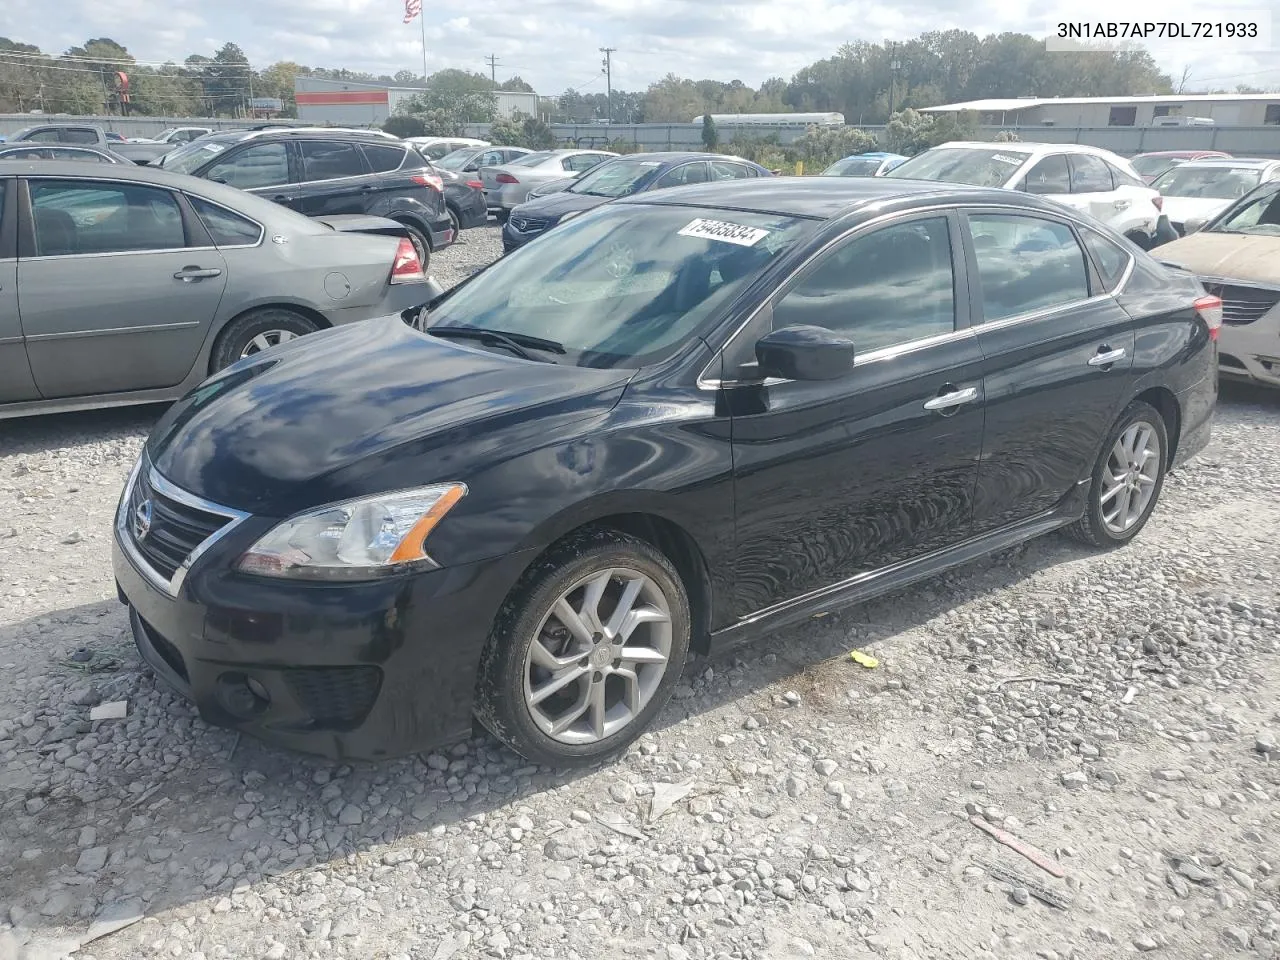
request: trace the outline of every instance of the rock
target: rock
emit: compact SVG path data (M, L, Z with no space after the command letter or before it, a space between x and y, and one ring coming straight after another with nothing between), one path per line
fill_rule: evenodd
M95 873L102 870L105 866L109 856L109 850L105 847L94 847L82 851L76 863L75 868L77 872L87 874Z
M1214 883L1216 879L1213 874L1191 861L1184 860L1177 862L1177 872L1194 883L1206 885Z
M362 809L355 804L347 803L342 808L339 814L338 819L339 824L346 826L352 826L362 824L364 817Z
M787 778L785 785L785 789L788 796L794 799L803 795L808 789L808 785L802 778L792 775Z
M1069 789L1081 789L1087 785L1087 777L1082 771L1073 771L1061 774L1060 779L1062 785Z
M71 892L67 890L58 890L46 899L40 909L41 915L52 918L62 915L71 907L73 900Z
M934 845L929 848L929 852L932 859L941 864L947 864L951 862L952 858L947 852L937 845Z
M545 856L554 861L569 861L581 859L591 853L592 845L589 835L585 831L576 829L562 831L548 839L543 850Z
M1155 779L1166 782L1174 782L1185 781L1186 777L1185 773L1181 770L1177 769L1157 769L1151 773Z
M1260 731L1255 738L1255 748L1256 752L1266 755L1280 754L1280 742L1275 734L1270 731Z
M1239 927L1228 927L1223 932L1223 937L1230 946L1238 950L1249 950L1252 944L1252 937L1248 931Z
M1103 769L1098 771L1096 775L1097 779L1109 785L1114 786L1122 782L1122 777L1118 772L1108 769Z
M759 720L752 716L748 716L744 721L742 726L744 730L752 731L757 730L761 727Z
M1091 939L1098 942L1110 944L1114 943L1114 937L1107 929L1097 926L1092 925L1085 928L1085 935Z
M788 705L795 706L801 703L801 696L794 691L788 691L783 694L783 699Z
M905 799L909 792L909 787L903 780L892 779L885 782L883 786L883 790L888 797L893 800L900 800Z
M572 878L573 872L570 868L562 863L555 863L548 866L544 872L544 876L548 879L558 882L567 882Z
M263 960L282 960L286 957L287 951L284 944L277 942L271 942L262 955Z
M97 839L97 829L91 826L87 826L80 829L77 842L77 846L82 849L93 847Z
M829 759L820 759L814 764L814 768L819 776L828 777L839 767L836 761Z
M715 738L715 745L722 748L729 747L735 742L735 738L733 736L726 734L721 734Z
M631 783L624 781L617 781L609 785L609 795L616 802L622 804L630 803L636 799L636 792L635 788Z
M1159 943L1151 937L1143 935L1134 939L1133 944L1136 949L1141 952L1148 952L1153 951L1159 948Z
M1023 906L1027 905L1030 901L1030 894L1026 887L1017 886L1012 889L1010 896L1014 903Z

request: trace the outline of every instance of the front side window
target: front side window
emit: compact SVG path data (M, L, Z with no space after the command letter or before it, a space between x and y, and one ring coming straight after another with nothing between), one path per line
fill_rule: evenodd
M1070 192L1070 178L1066 155L1059 154L1045 157L1036 162L1026 175L1024 190L1029 193L1041 195L1063 195Z
M188 194L188 199L201 221L209 232L216 246L234 246L255 244L261 237L262 229L258 224L223 207L200 198Z
M1069 157L1071 176L1071 193L1082 193L1110 192L1115 188L1109 167L1100 158L1085 154L1074 154Z
M1028 158L1028 154L1014 149L1001 148L938 147L911 158L883 174L885 177L949 182L988 187L1004 187Z
M54 143L63 142L58 129L45 129L37 132L24 138L27 142L46 143Z
M204 178L217 182L221 182L240 189L249 189L273 186L290 182L286 145L280 143L266 143L251 146L213 164L204 174Z
M309 182L321 181L361 176L367 172L360 151L356 145L348 142L328 141L302 141L300 145L303 168L303 180Z
M1085 257L1071 230L1061 223L1033 217L981 214L972 214L968 218L980 281L983 318L990 322L1063 305L1089 298L1089 288Z
M1272 182L1261 186L1252 194L1236 203L1205 228L1205 232L1236 233L1272 236L1280 236L1280 185Z
M484 272L484 283L465 283L436 305L427 318L426 333L447 337L444 328L454 326L484 329L561 344L565 353L537 352L535 357L588 367L633 368L661 361L688 343L707 323L714 321L748 283L813 226L815 222L778 215L627 204L606 205L561 224L544 238L497 261Z
M706 162L699 161L680 166L668 171L654 184L653 189L663 189L683 185L705 182L707 178Z
M858 355L954 331L955 321L954 278L948 220L943 216L888 226L857 237L828 253L773 305L773 327L807 325L827 328L852 340Z
M28 147L30 148L13 149L4 151L0 158L10 160L38 160L51 158L51 152L50 148L44 147Z
M29 186L37 256L178 249L185 247L185 235L179 203L169 191L148 186L76 181L36 180Z

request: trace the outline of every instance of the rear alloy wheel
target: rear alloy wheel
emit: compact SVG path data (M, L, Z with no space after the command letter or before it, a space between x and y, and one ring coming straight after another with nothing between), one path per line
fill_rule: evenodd
M537 565L538 574L516 588L500 612L483 661L477 699L477 716L491 732L514 750L532 761L557 766L583 766L616 754L636 739L665 705L681 675L689 648L690 622L687 594L671 562L650 544L610 531L595 531L562 546Z
M1085 515L1067 530L1077 539L1096 547L1121 545L1134 538L1147 522L1158 500L1166 473L1168 444L1167 428L1161 414L1148 404L1138 401L1130 405L1111 432L1094 471Z
M210 361L210 374L215 373L240 360L282 343L288 342L319 329L316 323L290 310L279 308L266 308L250 312L238 318L222 331L213 349Z
M462 229L460 218L456 210L450 207L448 211L450 220L450 225L453 232L453 238L455 243L459 239Z

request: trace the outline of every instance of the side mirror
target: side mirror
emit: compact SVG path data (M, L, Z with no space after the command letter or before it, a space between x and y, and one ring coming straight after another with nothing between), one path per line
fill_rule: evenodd
M852 341L826 328L796 325L777 329L758 340L755 347L759 375L765 378L773 377L801 381L824 381L842 378L853 370L855 349Z
M1198 231L1204 226L1205 221L1198 219L1189 219L1184 224L1184 236Z
M477 172L479 168L478 164L472 163L467 165L463 168L463 172Z

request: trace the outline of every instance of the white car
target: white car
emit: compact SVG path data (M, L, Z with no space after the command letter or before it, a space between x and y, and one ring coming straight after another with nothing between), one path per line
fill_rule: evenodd
M1235 202L1263 183L1280 178L1280 161L1263 159L1228 158L1193 160L1173 167L1154 180L1151 186L1159 191L1164 199L1164 211L1179 236L1195 231Z
M433 161L437 160L454 151L468 147L480 148L490 145L488 141L472 138L460 137L420 136L405 138L406 142L412 143L419 148L419 152L426 156Z
M923 152L882 175L889 178L929 180L1017 190L1040 195L1090 215L1128 237L1145 250L1154 244L1163 201L1160 192L1145 184L1124 158L1105 150L1077 144L962 142L949 142Z

